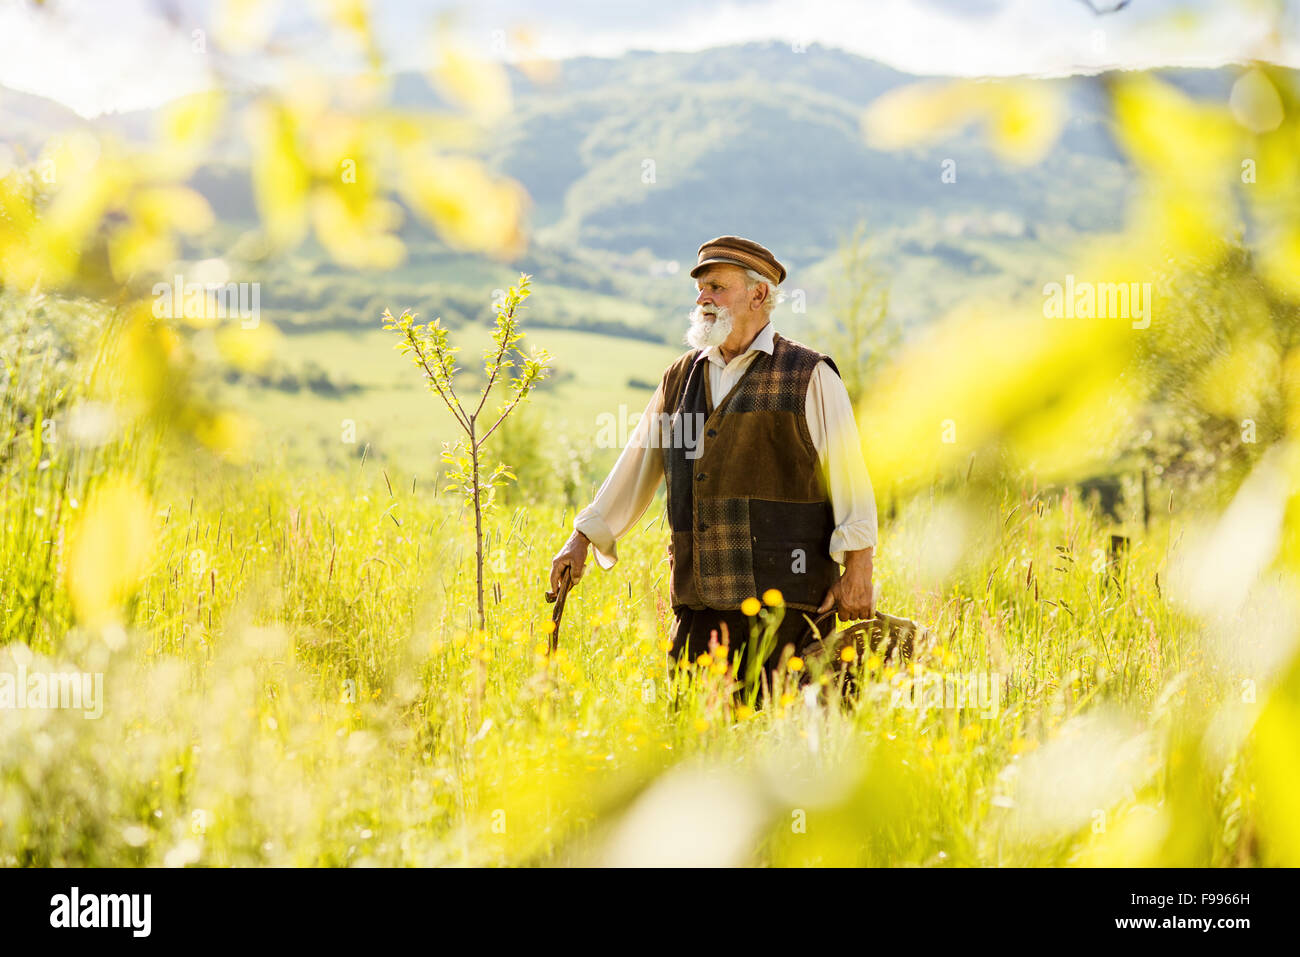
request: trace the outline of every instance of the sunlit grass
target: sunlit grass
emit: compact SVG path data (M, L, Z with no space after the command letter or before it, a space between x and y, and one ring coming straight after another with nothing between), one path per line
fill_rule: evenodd
M936 637L911 668L870 657L860 663L863 693L849 708L834 707L839 678L810 674L810 694L790 682L757 711L730 695L719 660L694 661L669 680L660 523L627 540L617 572L589 574L569 599L558 655L546 656L545 573L566 517L543 506L497 513L489 525L487 632L473 628L472 515L411 477L360 467L344 476L229 471L189 488L179 467L154 491L158 541L125 620L125 641L104 626L77 625L59 641L35 642L36 654L105 675L105 713L99 721L60 711L7 712L0 724L0 859L9 864L487 864L691 860L699 852L715 863L886 864L1238 863L1256 861L1252 783L1237 740L1216 752L1200 746L1204 715L1249 719L1257 705L1227 717L1238 682L1206 660L1192 623L1168 606L1156 583L1167 561L1168 530L1156 527L1116 568L1093 560L1107 548L1106 529L1074 501L1007 491L981 545L934 579L925 542L947 531L945 512L919 499L883 531L883 608L924 621ZM905 683L930 673L989 673L998 687L996 707L906 708ZM740 793L742 805L720 818L698 799ZM5 647L5 670L27 652L21 639ZM7 576L31 557L11 550L4 556ZM703 822L716 845L692 837Z

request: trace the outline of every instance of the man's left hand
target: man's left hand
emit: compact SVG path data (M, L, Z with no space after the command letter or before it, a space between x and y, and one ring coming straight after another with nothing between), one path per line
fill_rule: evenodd
M818 610L820 614L834 607L840 620L849 621L874 618L875 612L875 601L873 579L874 547L845 553L845 570L840 579L829 589Z

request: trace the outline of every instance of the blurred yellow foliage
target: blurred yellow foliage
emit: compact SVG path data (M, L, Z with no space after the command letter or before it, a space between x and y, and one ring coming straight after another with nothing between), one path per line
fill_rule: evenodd
M1274 866L1294 866L1300 859L1300 783L1300 759L1297 744L1300 739L1300 660L1292 666L1289 674L1271 696L1255 727L1252 752L1258 782L1256 787L1267 843L1264 849L1266 862Z
M227 325L216 331L216 340L219 352L230 365L241 370L255 373L261 371L273 357L284 337L268 322L263 321L251 328Z
M448 241L464 249L497 253L508 256L520 252L523 246L522 219L527 195L514 181L493 176L476 161L465 157L412 153L405 157L402 190L408 201L438 227Z
M311 176L299 151L292 114L286 106L276 103L260 102L250 107L247 118L249 136L255 150L251 170L254 193L263 225L271 242L279 247L297 243L304 235L306 223L306 205L311 186Z
M865 396L859 411L859 426L873 477L882 487L905 491L925 486L939 476L969 468L971 455L1003 448L1021 466L1033 465L1042 477L1068 475L1106 455L1118 429L1123 428L1126 401L1137 399L1121 377L1133 350L1134 332L1123 319L1049 319L1026 310L1021 316L972 311L951 316L916 339ZM994 464L985 457L976 463L983 471Z
M980 81L960 80L917 83L892 90L875 100L862 116L862 128L869 145L877 149L897 149L925 144L948 136L972 122L982 124L994 152L1008 161L1028 165L1040 161L1057 138L1064 121L1064 104L1056 86L1034 81Z
M159 160L176 162L179 167L175 172L182 174L190 172L202 159L204 149L209 145L216 133L225 111L225 96L221 91L214 89L181 97L165 105L160 112L160 131L162 140L169 148L159 153Z
M78 620L90 626L100 626L116 620L122 603L130 596L148 569L154 546L155 533L153 508L149 496L135 480L124 474L109 477L91 493L83 511L69 534L66 567L67 586Z
M443 96L465 108L485 123L492 123L502 118L511 109L511 95L508 77L501 65L471 54L463 45L448 39L440 33L434 51L435 65L430 74L430 81Z

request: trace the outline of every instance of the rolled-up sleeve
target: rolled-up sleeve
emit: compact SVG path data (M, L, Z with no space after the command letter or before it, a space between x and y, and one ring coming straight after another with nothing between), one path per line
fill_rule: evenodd
M844 564L844 553L875 546L877 542L877 509L850 398L840 376L824 362L820 362L810 380L806 402L806 416L810 432L828 482L836 525L830 540L830 555L837 563Z
M661 444L650 430L658 426L662 403L662 381L647 406L627 444L591 504L580 512L574 521L574 529L583 533L592 542L599 567L608 571L617 561L616 541L634 526L652 502L663 475Z

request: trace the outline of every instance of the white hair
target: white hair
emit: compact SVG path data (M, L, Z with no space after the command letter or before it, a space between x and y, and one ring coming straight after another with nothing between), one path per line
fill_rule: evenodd
M769 315L777 304L785 300L785 294L781 289L779 284L750 268L746 268L744 272L746 279L746 287L750 290L754 289L759 282L768 285L768 296L764 304L764 309Z

